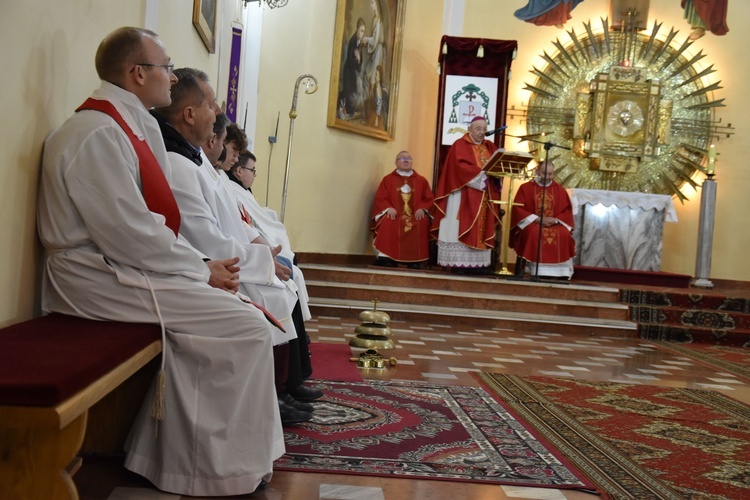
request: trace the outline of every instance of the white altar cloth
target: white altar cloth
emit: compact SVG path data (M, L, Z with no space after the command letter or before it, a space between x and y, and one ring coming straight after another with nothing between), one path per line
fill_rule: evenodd
M616 206L619 208L639 208L645 210L654 210L659 211L663 210L665 214L665 222L677 223L678 219L672 197L667 195L636 192L629 192L585 189L568 189L573 209L573 214L576 215L580 206L587 204L595 205L601 204L605 207Z

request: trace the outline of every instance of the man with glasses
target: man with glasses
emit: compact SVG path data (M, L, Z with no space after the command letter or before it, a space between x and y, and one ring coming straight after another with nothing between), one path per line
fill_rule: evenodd
M491 266L491 252L494 247L495 235L499 217L497 206L492 201L500 201L501 181L488 177L482 169L498 147L493 142L486 140L487 122L484 118L477 116L470 123L466 134L454 142L446 156L435 192L435 218L431 229L433 237L437 239L438 255L437 264L460 273L483 273Z
M274 391L271 326L261 310L239 299L237 258L227 254L228 260L210 260L181 237L181 216L168 182L174 176L158 124L147 109L170 105L172 86L177 82L166 49L155 33L140 28L120 28L103 39L94 58L102 84L88 101L45 141L38 207L38 234L47 251L42 299L42 310L101 320L162 324L163 330L162 370L148 393L126 443L126 467L146 477L159 489L188 496L244 495L263 488L272 475L273 461L285 452Z
M256 157L250 151L244 151L239 154L239 160L228 174L231 180L230 187L242 214L243 221L257 230L267 242L274 246L279 245L282 249L275 259L282 260L292 271L292 279L297 286L298 300L292 312L292 318L298 338L289 342L286 360L279 359L279 355L275 355L279 365L287 366L287 371L278 377L285 376L285 380L277 380L284 383L277 386L283 423L289 414L284 405L309 413L313 411L315 407L309 403L323 396L322 391L302 385L312 374L309 346L310 341L305 328L305 322L312 317L308 305L309 298L303 273L297 266L297 260L284 225L272 209L260 205L254 196L251 189L257 177Z
M376 192L371 221L371 229L374 233L373 247L377 257L374 266L396 267L398 263L404 263L410 268L420 268L429 257L429 233L431 218L430 210L433 204L433 195L427 180L412 169L412 155L407 151L402 151L397 154L395 162L396 169L383 178Z

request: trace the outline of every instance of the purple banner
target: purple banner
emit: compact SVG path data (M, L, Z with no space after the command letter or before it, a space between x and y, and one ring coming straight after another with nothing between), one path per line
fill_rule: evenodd
M233 124L237 122L238 93L241 57L242 35L242 28L238 26L232 26L232 37L230 61L230 66L228 82L227 99L226 114Z

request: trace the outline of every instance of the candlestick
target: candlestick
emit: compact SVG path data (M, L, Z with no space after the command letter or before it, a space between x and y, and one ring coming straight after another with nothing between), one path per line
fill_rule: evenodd
M539 163L545 162L547 154L547 151L544 146L547 141L545 140L546 138L546 133L542 132L541 137L542 142L540 143L539 144L538 155L538 159Z
M708 155L707 170L708 175L714 175L716 167L716 156L717 152L714 144L710 144L708 151Z

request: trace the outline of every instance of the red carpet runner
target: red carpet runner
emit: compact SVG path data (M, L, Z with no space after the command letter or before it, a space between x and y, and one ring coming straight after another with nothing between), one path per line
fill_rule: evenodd
M596 483L600 490L616 498L694 498L729 499L750 498L750 482L748 478L750 459L750 407L713 391L538 377L521 377L499 374L481 374L477 377L528 424L554 442L560 451Z
M358 382L363 380L356 363L349 361L352 356L352 351L348 344L311 343L309 347L311 355L313 370L312 378L318 380L346 381Z

